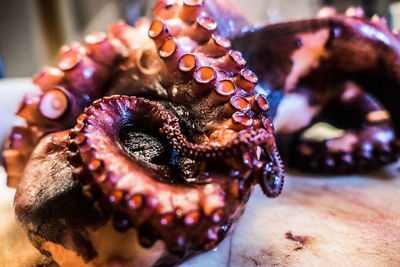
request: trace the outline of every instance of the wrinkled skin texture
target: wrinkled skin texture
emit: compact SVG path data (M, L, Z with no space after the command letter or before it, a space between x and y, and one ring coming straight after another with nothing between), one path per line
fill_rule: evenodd
M397 38L381 25L359 17L339 16L268 26L242 34L250 26L225 1L196 1L168 3L160 0L153 10L156 18L152 23L142 18L133 28L121 22L109 27L109 35L98 33L86 37L86 47L74 43L61 49L62 58L57 68L47 66L35 78L33 82L43 90L41 96L27 95L16 113L27 121L27 127L13 127L4 155L11 187L19 184L15 201L17 218L27 231L34 245L43 253L52 257L61 265L76 264L59 257L67 250L77 254L81 263L96 265L109 264L115 261L127 264L132 261L143 265L174 264L198 251L209 250L217 245L240 216L254 185L259 183L265 195L272 197L279 195L283 185L283 167L275 142L272 124L266 113L281 119L285 99L292 97L306 101L297 115L305 114L299 123L296 116L285 123L277 121L278 132L289 134L292 141L283 140L283 145L289 147L289 155L299 160L291 163L307 169L331 172L350 172L391 162L396 159L396 133L391 122L391 115L396 126L397 110L391 100L384 101L384 94L397 97L396 65L389 58L397 60ZM96 237L106 234L129 236L132 230L140 246L155 249L146 261L131 254L122 256L127 249L131 252L140 249L128 247L112 253L96 246ZM320 118L346 128L342 136L322 141L301 139L299 134ZM79 205L89 210L75 221L68 212L47 216L66 203L70 203L71 214L80 210ZM245 53L250 65L260 76L261 86L257 87L258 77L245 67L246 61L239 51L230 50L231 40L234 47ZM338 122L338 109L355 115ZM42 189L33 185L32 177L39 178ZM394 72L375 72L378 65ZM345 56L350 53L357 64L350 64ZM360 41L361 46L353 43L353 37ZM376 36L385 36L384 40L377 40ZM61 223L62 229L52 227ZM383 85L383 93L376 88ZM368 26L367 34L361 30Z

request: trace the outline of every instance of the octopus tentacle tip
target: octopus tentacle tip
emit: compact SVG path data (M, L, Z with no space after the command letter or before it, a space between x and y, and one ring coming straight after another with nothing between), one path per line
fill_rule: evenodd
M262 166L258 173L259 178L259 183L265 195L269 197L274 197L278 196L281 192L283 187L284 180L283 165L279 155L277 152L276 148L274 148L275 154L271 162L266 163L262 164Z
M253 169L254 167L254 159L251 153L247 152L245 152L242 157L242 161L244 165L245 164L249 169Z
M101 160L93 155L102 156L102 148L97 145L95 141L100 136L99 127L106 127L105 132L112 130L107 124L101 123L97 117L90 118L93 114L97 114L95 109L100 107L103 102L107 107L104 111L109 114L120 114L126 112L116 103L129 100L136 101L135 107L131 110L132 114L136 113L150 115L150 120L158 124L163 129L162 133L166 135L172 146L178 150L182 155L200 159L215 158L213 159L224 158L228 154L232 156L240 154L242 150L251 145L252 142L258 143L257 137L257 132L252 133L249 139L236 140L224 148L203 146L189 143L183 135L178 123L171 112L167 112L162 106L155 102L142 98L131 98L123 96L111 96L96 101L91 108L86 109L85 116L81 116L77 125L73 132L80 132L87 125L95 125L84 134L78 133L75 137L74 142L79 148L83 162L99 184L106 180L108 185L114 188L118 188L121 174L114 173L110 173L110 177L115 177L106 179L102 177L104 167L107 169L114 163L107 159ZM137 211L141 209L146 201L141 193L135 194L131 196L126 196L124 190L116 189L109 195L108 200L115 205L120 206L122 199L126 199L126 205L132 211ZM172 227L177 219L175 212L160 214L159 223L160 227ZM196 225L200 215L199 211L195 210L187 213L184 220L186 225ZM211 221L217 224L225 220L225 212L224 208L219 208L214 211L211 216ZM232 153L222 153L223 149L229 149ZM141 116L134 115L131 119L137 118ZM121 115L118 115L121 121L123 119ZM108 142L107 137L103 142ZM242 142L247 143L244 147ZM124 121L128 118L124 116Z

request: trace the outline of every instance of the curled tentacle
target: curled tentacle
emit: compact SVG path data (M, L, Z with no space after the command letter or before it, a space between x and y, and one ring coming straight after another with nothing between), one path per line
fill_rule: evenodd
M247 151L250 151L255 147L268 142L273 142L273 136L264 129L260 129L250 132L244 131L240 133L238 138L222 146L204 145L200 145L189 142L185 136L181 132L178 122L173 122L172 125L168 123L165 123L162 128L162 132L166 133L167 137L174 148L184 156L197 160L201 160L218 159L226 157L235 157Z
M268 25L232 40L233 48L241 50L248 60L250 66L260 77L261 84L270 89L268 98L273 110L277 110L276 122L278 134L293 134L297 136L316 122L332 120L332 114L336 114L333 123L341 128L340 121L344 122L345 135L340 139L319 141L299 139L285 152L296 166L316 171L333 172L346 172L363 171L395 161L398 157L397 141L400 128L400 114L397 104L400 98L400 41L388 28L384 20L375 15L371 20L365 17L362 8L349 8L344 15L336 14L335 10L327 8L320 11L319 18ZM338 101L345 90L343 85L349 81L358 84L357 96L351 105ZM382 116L386 118L381 122L371 122L369 118L375 119ZM348 113L344 114L339 112L346 104ZM288 120L282 122L283 113Z
M75 143L79 146L83 146L83 153L94 154L90 145L93 141L87 141L88 135L86 132L90 129L97 126L95 118L101 114L102 118L100 122L103 127L108 118L109 126L114 127L116 132L120 131L124 125L134 125L145 118L154 129L159 129L159 132L164 135L173 149L174 149L183 157L198 161L213 160L221 160L227 158L234 158L245 154L247 155L252 154L254 158L250 164L257 166L260 161L273 162L275 166L281 164L279 158L279 154L274 143L274 139L271 133L262 128L256 130L244 130L240 132L237 138L222 146L198 144L189 141L180 126L178 118L171 112L156 102L140 98L124 96L110 96L103 99L95 101L78 119L78 124L73 128L73 132ZM258 154L263 153L262 160ZM98 166L104 166L100 162ZM107 128L106 131L112 130Z
M152 24L146 19L139 19L133 28L122 21L109 26L108 35L98 32L85 37L86 47L75 42L61 49L61 59L57 67L45 67L34 79L34 83L42 89L43 95L27 97L28 101L17 114L27 121L28 128L36 127L39 134L34 141L21 167L25 165L30 153L41 137L48 133L67 129L72 126L76 118L94 99L107 95L118 94L144 96L148 98L169 99L180 104L187 102L190 112L197 115L201 121L206 121L209 116L222 116L218 106L229 101L234 96L246 94L254 87L254 77L245 74L251 73L242 70L246 62L238 51L230 51L230 42L226 37L237 34L248 23L225 1L159 1L154 8L155 20ZM234 114L232 128L247 128L253 124L249 114ZM200 122L196 126L200 132L209 131L217 127L214 123ZM9 179L15 179L14 184L18 184L18 177L22 172L22 167ZM230 108L223 116L231 117L237 110ZM40 112L36 107L41 103L44 108ZM12 146L5 149L16 150ZM45 92L52 89L52 94ZM202 108L204 102L207 108ZM11 154L6 152L6 158ZM43 97L47 101L40 101Z
M116 230L125 231L130 227L138 228L145 246L147 241L160 238L166 242L168 249L175 254L190 249L211 249L217 242L217 233L218 229L232 222L236 217L243 204L240 196L247 195L252 186L240 190L240 179L250 179L249 171L230 177L221 166L230 166L229 158L243 160L242 156L249 155L254 151L252 162L247 162L248 166L256 164L247 170L258 172L261 165L262 177L248 184L260 183L268 196L277 196L280 192L283 180L277 180L276 176L282 179L282 171L278 153L274 144L272 135L262 128L256 132L249 131L243 132L232 142L220 147L190 143L179 126L177 117L158 103L141 98L122 96L111 96L97 101L80 116L77 125L71 130L71 138L77 147L84 166L90 172L93 179L81 177L93 187L100 187L106 200L115 207L114 216ZM169 149L164 143L165 148L172 151L149 156L129 153L122 139L121 134L126 126L133 127L138 131L155 130L154 136L161 133L170 145ZM200 173L196 179L179 179L171 166L184 162L186 158L198 161L213 159L220 163L220 167L214 169L208 174ZM147 231L139 230L146 225L152 229L152 234L148 235ZM258 146L262 154L257 160L255 150ZM275 180L270 182L270 171ZM174 155L175 148L179 155ZM130 223L121 224L125 220ZM137 142L134 138L130 142ZM203 163L209 165L208 160Z
M135 253L143 247L159 248L157 240L162 240L168 252L180 258L190 252L212 249L221 241L231 225L239 218L255 184L260 183L266 195L273 197L280 193L283 182L282 166L274 143L273 126L267 115L270 106L264 93L255 93L259 77L245 66L247 62L240 51L231 49L230 37L242 31L246 23L229 5L228 1L159 1L154 9L155 19L152 23L143 18L132 27L122 22L109 26L109 34L97 33L85 37L86 47L75 43L61 49L62 58L57 68L46 68L35 79L43 94L28 96L18 114L26 120L28 130L37 132L31 143L10 142L5 154L10 167L7 171L22 169L25 164L15 165L21 152L27 161L33 148L42 140L23 174L24 183L31 182L31 177L38 176L43 184L56 177L58 193L69 193L70 189L62 190L75 178L74 190L80 190L81 198L87 199L95 212L102 215L103 220L92 230L92 224L74 224L74 218L64 218L62 214L50 215L44 224L65 221L66 228L73 226L76 239L70 240L67 231L58 233L57 238L48 237L49 233L40 233L35 236L39 248L44 251L42 240L50 240L51 245L61 245L69 251L78 252L80 260L93 261L95 265L106 265L108 260L116 254L113 247L108 250L97 246L96 237L106 235L114 238L122 232L131 245L133 231L141 246L120 251ZM35 191L26 208L24 203L27 187L20 187L18 210L32 210L36 214L35 200L40 197L40 190ZM55 204L49 200L39 204L41 209L52 211ZM59 130L71 128L69 142L58 135ZM91 249L80 253L81 242L90 243ZM40 169L40 162L44 160L52 168ZM28 222L24 225L31 231L39 226ZM51 193L51 186L45 186L46 197ZM50 253L58 253L53 247L48 247ZM46 149L54 147L52 142L56 143L56 151ZM23 218L26 223L32 215Z
M262 189L265 195L269 197L277 197L281 193L284 183L284 179L283 164L278 151L275 144L271 156L270 154L271 159L269 162L263 163L261 168L258 170L259 182Z

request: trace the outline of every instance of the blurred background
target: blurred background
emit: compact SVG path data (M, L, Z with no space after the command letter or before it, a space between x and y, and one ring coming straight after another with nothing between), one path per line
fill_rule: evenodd
M104 31L108 25L120 19L126 20L131 24L142 15L150 15L154 0L14 0L10 1L0 0L1 5L0 14L0 77L31 77L43 64L55 64L58 57L58 50L61 45L75 40L82 41L86 33L96 31ZM273 23L291 19L309 17L314 16L321 7L328 5L336 6L339 11L343 11L349 6L360 6L365 9L365 13L369 16L376 14L386 17L392 24L396 24L394 16L389 15L396 13L396 1L382 0L360 0L356 1L334 0L232 0L247 17L255 24ZM393 12L389 12L391 3Z

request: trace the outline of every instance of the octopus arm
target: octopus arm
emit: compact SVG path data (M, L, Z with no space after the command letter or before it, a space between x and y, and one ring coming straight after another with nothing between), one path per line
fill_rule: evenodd
M235 49L242 49L249 60L249 64L260 78L260 84L272 92L268 98L277 94L273 93L280 90L282 99L295 94L306 95L308 100L303 110L307 117L302 124L297 121L285 128L295 135L311 126L317 121L332 120L332 114L336 114L335 125L345 125L346 133L341 139L330 140L318 145L313 142L321 151L319 162L312 170L335 170L336 162L344 159L332 159L332 150L341 151L340 146L351 143L351 157L345 156L347 163L350 167L339 168L343 173L369 169L365 163L361 164L356 158L365 152L355 152L355 150L374 150L372 157L379 166L397 159L397 147L396 142L400 127L400 114L397 104L400 98L400 63L400 40L383 22L375 17L371 20L349 10L345 15L331 14L318 18L269 25L254 30L236 38L232 42ZM342 101L351 90L345 90L349 81L356 84L358 96L348 101ZM341 109L349 112L344 117ZM307 149L303 149L303 153L312 153ZM299 155L291 150L287 154ZM389 158L380 154L390 154ZM377 122L379 116L383 121ZM310 162L306 159L300 162ZM276 121L277 126L282 122ZM303 141L298 140L299 145ZM371 123L371 119L376 121Z

